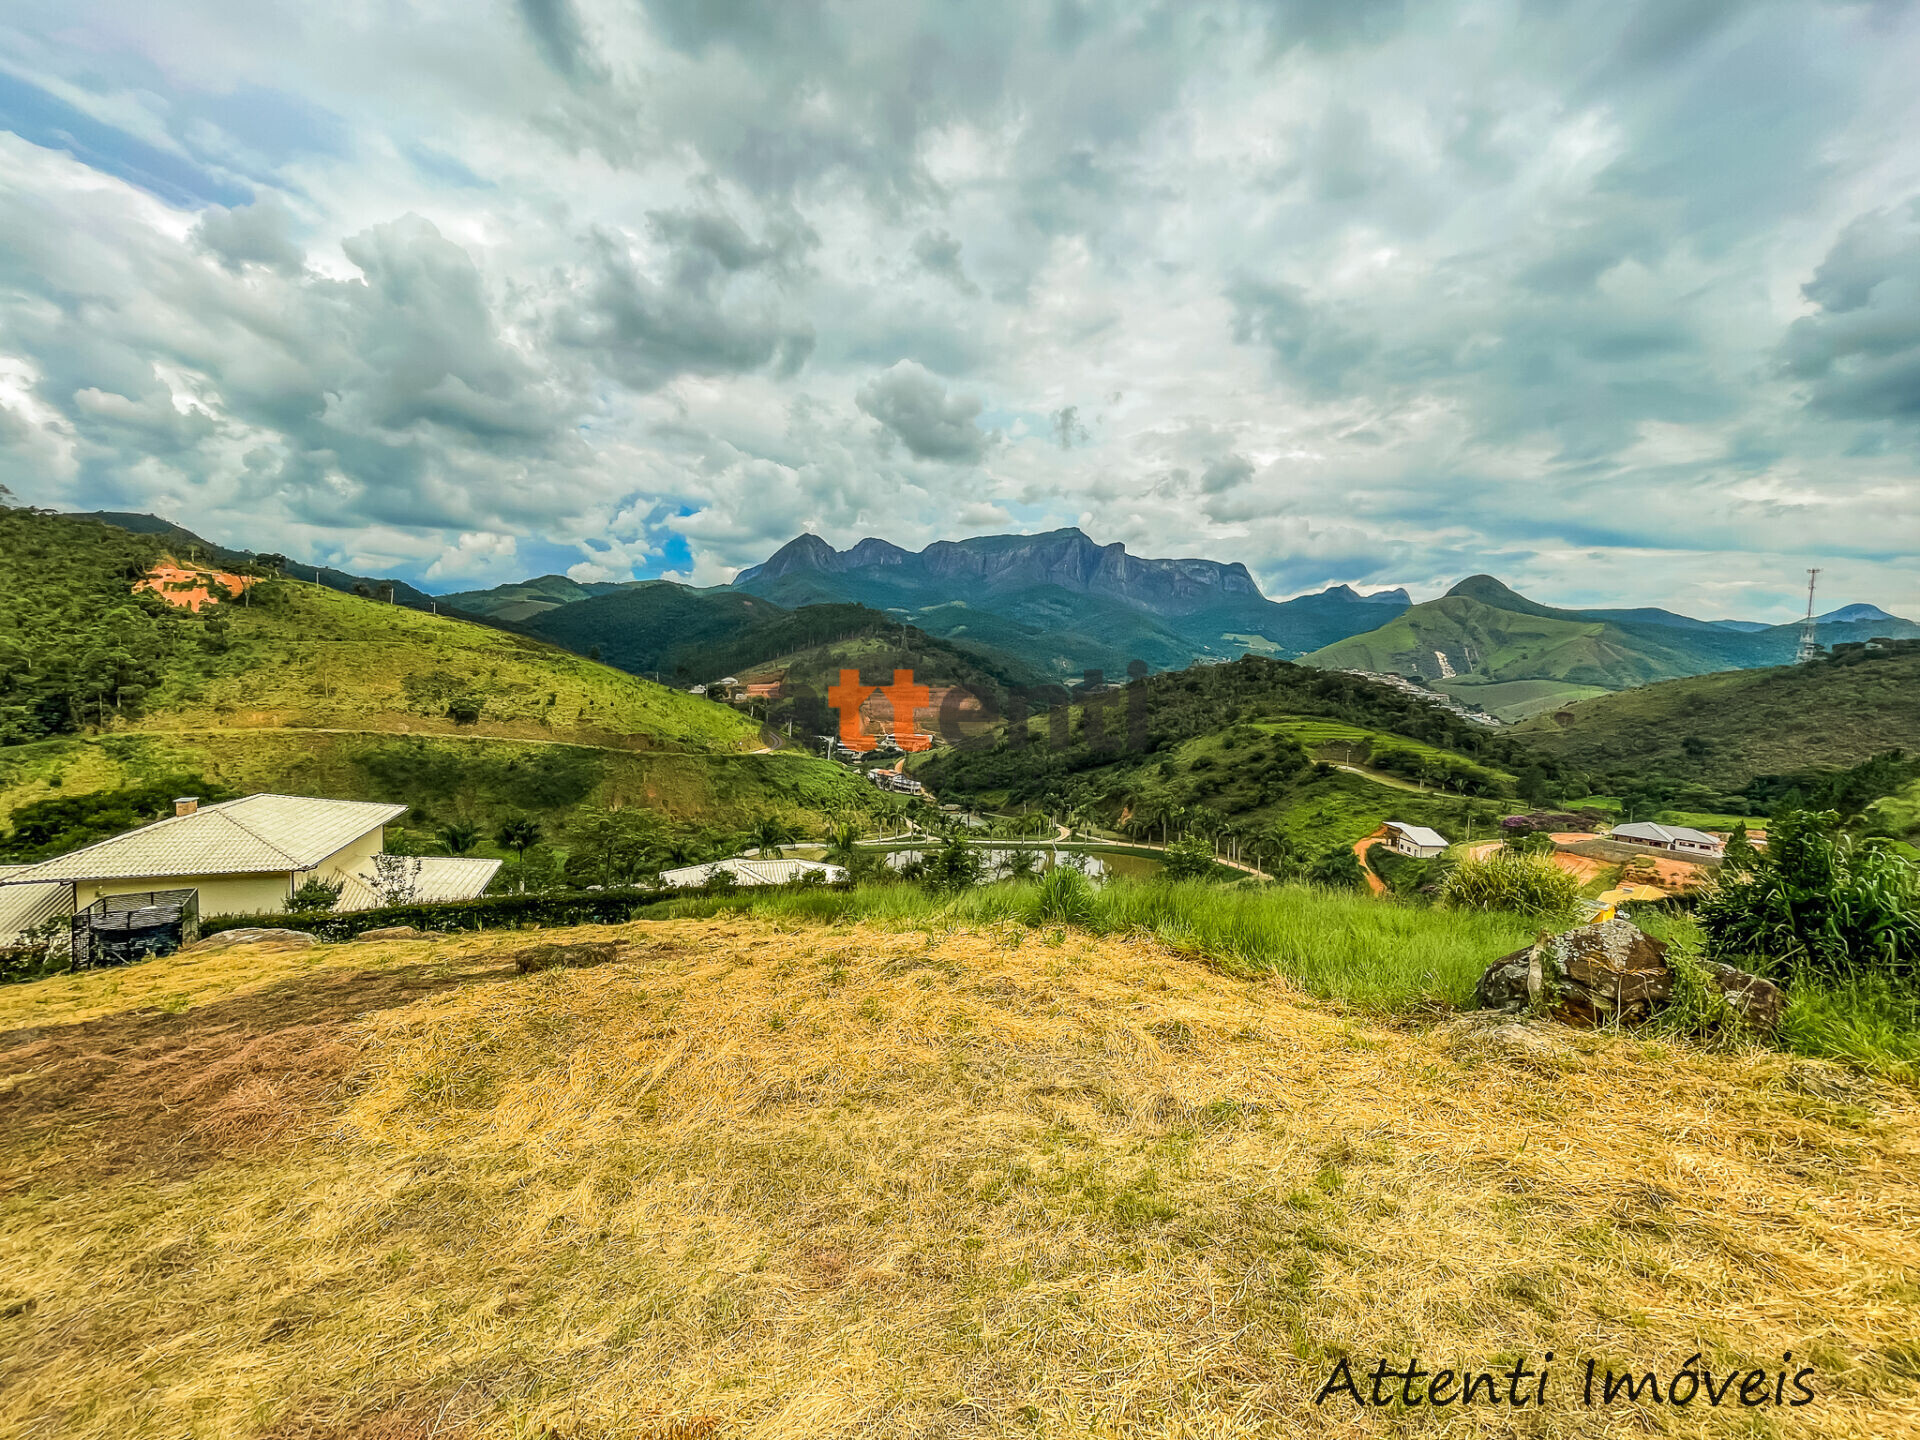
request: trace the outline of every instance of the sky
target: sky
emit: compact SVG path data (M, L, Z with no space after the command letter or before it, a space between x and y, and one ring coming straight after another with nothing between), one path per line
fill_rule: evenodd
M0 482L25 504L157 512L215 541L455 591L544 573L722 583L799 533L905 544L1071 525L1142 555L1241 560L1275 598L1340 582L1430 596L1478 571L1552 604L1664 604L1699 616L1788 619L1804 605L1805 568L1821 566L1821 608L1861 600L1920 617L1920 6L1903 1L1179 0L1164 4L773 0L10 0L0 18Z

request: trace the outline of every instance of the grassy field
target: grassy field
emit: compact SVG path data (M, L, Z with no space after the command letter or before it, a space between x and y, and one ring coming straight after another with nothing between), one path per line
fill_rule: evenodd
M1470 1003L1475 983L1492 958L1525 945L1534 937L1529 923L1511 915L1446 912L1382 902L1370 896L1292 886L1221 886L1200 882L1140 882L1118 877L1094 891L1085 926L1100 934L1150 936L1173 951L1204 956L1238 977L1281 976L1305 994L1378 1011ZM1039 887L1007 882L973 888L945 898L905 885L862 886L853 890L785 891L686 901L679 912L689 917L742 912L769 920L835 924L856 921L927 930L1004 925L1044 928L1052 924L1039 906Z
M760 747L758 726L733 709L654 684L553 647L470 623L376 603L304 583L282 582L272 588L277 603L222 607L229 629L229 648L191 668L177 667L146 703L146 713L131 728L163 730L221 727L291 727L476 734L642 748L734 752ZM479 715L461 725L446 713L452 701L473 700Z
M1798 1060L1587 1033L1521 1045L1475 1024L1334 1014L1270 974L1229 974L1150 939L966 922L925 931L730 915L538 936L614 946L612 964L518 976L526 935L185 956L0 990L9 1121L0 1137L0 1433L84 1440L190 1436L325 1440L663 1440L667 1437L1518 1435L1895 1436L1920 1429L1920 1245L1920 1108L1911 1094ZM1555 1352L1549 1405L1418 1414L1311 1402L1341 1358L1495 1370ZM1579 1405L1579 1369L1777 1368L1785 1351L1813 1370L1807 1409Z
M1456 766L1472 767L1509 783L1513 778L1510 773L1422 741L1337 721L1310 717L1285 717L1277 720L1252 722L1254 728L1285 735L1299 743L1318 759L1342 760L1350 750L1357 762L1364 763L1366 749L1403 751L1424 759L1449 762Z
M1898 837L1910 842L1920 840L1920 782L1914 782L1895 794L1884 797L1873 804L1867 812L1868 825L1874 832Z

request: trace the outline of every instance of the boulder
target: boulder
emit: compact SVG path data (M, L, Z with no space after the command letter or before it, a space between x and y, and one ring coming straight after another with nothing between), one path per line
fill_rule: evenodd
M410 926L392 926L372 929L361 932L354 938L358 941L387 941L432 940L442 938L440 934L423 930Z
M1497 959L1482 976L1475 993L1481 1008L1511 1012L1525 1009L1564 1024L1584 1028L1645 1021L1672 1001L1678 986L1665 943L1646 935L1629 921L1617 918L1557 934L1543 933L1532 947ZM1696 962L1706 981L1722 995L1731 1014L1747 1027L1765 1033L1778 1027L1785 995L1771 981L1716 962Z
M198 942L187 948L196 953L206 953L244 946L283 951L310 947L320 943L314 935L303 931L281 928L242 927L221 931Z
M1527 1008L1529 1001L1528 980L1532 947L1524 947L1493 962L1478 982L1475 995L1477 1007L1482 1010L1519 1011Z

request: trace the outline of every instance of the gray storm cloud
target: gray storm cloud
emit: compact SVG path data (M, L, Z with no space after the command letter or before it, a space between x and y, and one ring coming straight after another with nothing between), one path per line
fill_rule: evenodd
M183 7L194 23L157 28L125 0L20 0L9 12L7 72L23 99L0 136L0 482L37 504L168 510L243 544L380 557L409 577L508 579L484 566L678 564L710 582L804 527L842 544L874 532L910 545L957 533L956 481L981 525L1077 525L1147 550L1244 560L1268 586L1443 584L1483 568L1563 603L1615 594L1701 607L1792 606L1758 577L1820 563L1860 598L1920 610L1920 107L1920 6L1495 0L1471 10L1419 0L1196 0L1190 4L939 5L929 0L528 0L476 9L353 8L319 29L293 0Z

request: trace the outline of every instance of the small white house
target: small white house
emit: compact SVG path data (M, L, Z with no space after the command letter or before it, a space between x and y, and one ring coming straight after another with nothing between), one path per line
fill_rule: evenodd
M1404 855L1422 858L1431 858L1443 854L1450 844L1445 837L1430 828L1388 820L1383 826L1390 849Z
M676 888L695 887L706 884L719 872L729 873L740 886L778 885L794 882L808 875L819 874L825 883L843 882L849 877L843 867L805 859L768 859L736 857L662 871L660 877L663 884Z
M1634 822L1615 826L1608 837L1618 842L1671 852L1717 858L1725 855L1724 839L1687 827L1662 825L1651 822Z

